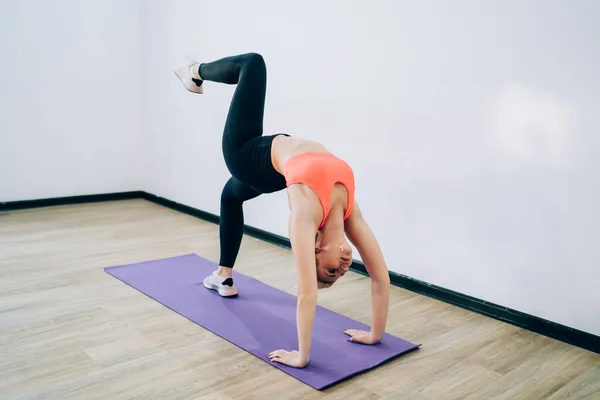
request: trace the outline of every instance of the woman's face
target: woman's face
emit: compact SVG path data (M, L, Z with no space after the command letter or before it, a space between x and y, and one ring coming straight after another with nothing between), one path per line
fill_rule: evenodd
M352 251L351 247L344 238L343 242L337 244L331 243L326 244L322 243L315 248L315 252L318 283L319 288L324 288L329 287L334 284L337 280L347 272L352 262Z

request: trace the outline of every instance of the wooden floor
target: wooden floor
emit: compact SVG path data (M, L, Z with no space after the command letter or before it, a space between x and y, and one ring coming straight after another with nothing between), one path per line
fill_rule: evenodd
M218 258L218 233L217 226L142 200L131 200L0 213L0 399L8 399L240 399L453 399L470 400L493 399L600 399L600 359L599 355L394 287L392 291L388 332L422 345L421 349L320 393L177 314L105 273L103 267L192 253L214 260ZM290 251L245 236L237 269L278 288L291 292L295 284ZM363 322L370 323L369 279L350 272L337 286L320 292L319 304Z

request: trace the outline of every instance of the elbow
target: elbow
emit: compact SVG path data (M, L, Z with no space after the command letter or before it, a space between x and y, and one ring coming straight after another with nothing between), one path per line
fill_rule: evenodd
M298 293L298 302L301 303L312 303L316 302L318 295L316 288L315 289L311 289L303 290Z
M390 286L391 283L389 274L381 274L380 276L376 276L372 277L372 283L376 285Z
M389 273L387 274L385 274L383 279L383 283L384 283L389 286L391 282L390 276Z

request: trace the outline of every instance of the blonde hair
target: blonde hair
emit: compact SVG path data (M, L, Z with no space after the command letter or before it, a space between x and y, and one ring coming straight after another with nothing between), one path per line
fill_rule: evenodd
M317 277L317 288L318 290L332 287L333 283L330 283L322 281ZM298 294L298 285L297 283L288 291L296 295ZM294 271L295 272L297 268L295 263L292 263L292 271ZM316 261L316 267L318 267L318 260L314 260Z

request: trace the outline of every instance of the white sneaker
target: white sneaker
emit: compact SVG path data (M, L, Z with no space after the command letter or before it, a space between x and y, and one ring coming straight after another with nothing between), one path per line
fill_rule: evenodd
M239 293L234 283L232 278L224 278L220 276L214 271L211 275L205 278L203 284L206 288L217 291L221 296L226 297L236 296Z
M201 94L203 93L203 85L202 87L204 81L194 78L191 71L191 66L196 62L188 59L188 61L183 62L177 65L174 71L175 75L179 78L184 87L189 91L194 93Z

